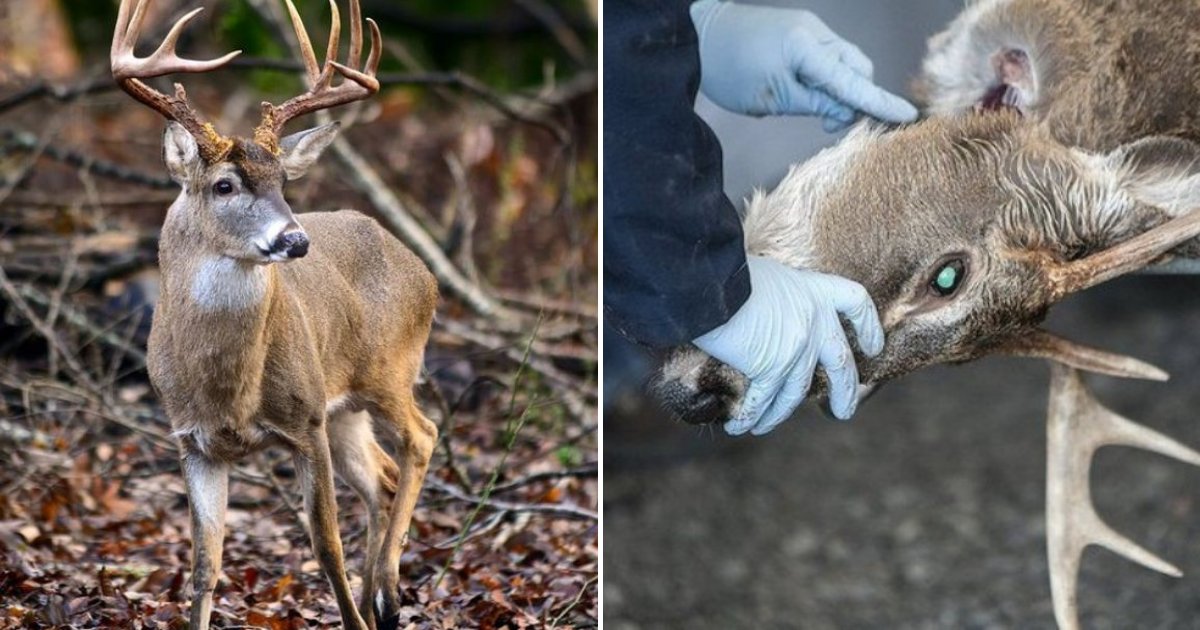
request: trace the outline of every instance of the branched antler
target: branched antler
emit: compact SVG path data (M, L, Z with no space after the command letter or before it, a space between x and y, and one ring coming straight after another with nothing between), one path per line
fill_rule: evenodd
M262 120L254 134L254 141L275 153L279 151L278 141L283 128L288 121L301 115L367 98L379 90L379 83L375 76L382 52L380 31L374 20L366 18L371 30L372 44L366 63L361 71L356 69L361 59L362 47L362 18L358 0L351 0L350 23L350 47L346 66L336 61L340 28L340 15L334 0L330 0L332 23L324 66L319 67L312 44L292 0L286 0L291 20L301 49L309 90L277 106L267 102L262 103ZM345 79L338 86L331 85L335 71Z
M1061 630L1078 630L1077 587L1078 572L1083 551L1089 545L1099 545L1155 571L1176 577L1182 576L1179 569L1120 534L1104 523L1096 511L1091 499L1088 474L1094 452L1105 445L1123 445L1153 451L1200 467L1200 454L1172 439L1122 417L1102 406L1086 388L1077 370L1052 361L1052 372L1047 423L1047 482L1046 507L1048 556L1052 598L1057 622Z
M150 0L121 0L110 53L111 74L121 87L134 98L158 112L168 119L178 122L196 138L202 157L208 162L219 161L233 145L231 141L217 133L210 123L205 122L188 104L184 88L177 82L173 96L161 93L147 85L141 80L173 73L199 73L214 70L226 64L242 51L234 51L216 59L202 61L180 58L176 52L176 46L183 29L203 8L197 8L176 21L158 48L149 57L139 58L133 53Z

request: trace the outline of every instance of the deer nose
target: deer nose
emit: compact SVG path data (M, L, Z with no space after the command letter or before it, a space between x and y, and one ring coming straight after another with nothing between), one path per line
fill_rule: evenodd
M301 230L292 230L281 233L272 246L272 251L285 253L290 258L302 258L307 254L310 242L305 232Z

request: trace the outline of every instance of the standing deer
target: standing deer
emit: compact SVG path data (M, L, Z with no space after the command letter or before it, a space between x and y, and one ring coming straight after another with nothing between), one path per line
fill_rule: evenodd
M191 628L207 629L220 568L230 466L248 454L273 445L290 449L302 485L315 555L336 596L344 628L395 628L399 609L398 573L401 551L437 436L436 426L421 414L412 394L437 302L436 282L420 260L371 219L351 210L295 216L281 192L284 182L301 177L337 134L336 122L280 138L283 127L297 116L366 98L380 88L375 76L381 52L379 28L370 20L372 48L361 71L362 22L358 0L351 0L349 64L336 62L340 19L332 0L332 26L325 63L320 66L292 0L286 2L300 45L310 90L277 106L266 102L252 139L221 136L191 108L179 84L173 97L154 90L142 80L174 72L206 72L225 65L237 52L209 61L182 59L174 52L178 36L200 8L179 19L154 54L140 59L133 51L150 0L121 0L111 52L112 75L125 91L169 120L162 149L167 169L183 190L168 210L160 241L161 292L148 345L148 370L177 437L192 517L193 557ZM365 502L369 516L361 603L356 607L347 578L338 527L333 474L335 470ZM375 427L397 440L398 457L394 460L376 443Z
M1108 444L1135 445L1200 466L1200 453L1106 410L1083 385L1079 371L1164 381L1167 374L1143 362L1067 341L1038 327L1050 307L1068 295L1130 271L1175 257L1200 258L1200 117L1194 105L1200 98L1200 5L1186 0L986 0L970 5L946 32L934 37L917 87L934 117L890 133L863 123L838 145L793 168L773 191L750 198L743 223L747 253L846 277L861 283L875 300L887 338L883 352L875 358L857 357L862 382L873 385L932 364L963 362L994 353L1049 359L1053 364L1048 419L1047 532L1052 595L1057 623L1064 629L1077 629L1076 582L1082 550L1099 544L1157 571L1178 576L1179 570L1107 527L1092 506L1087 473L1094 450ZM654 385L666 408L687 421L708 423L731 417L747 387L742 375L690 346L674 351ZM819 378L809 393L820 394L825 386Z

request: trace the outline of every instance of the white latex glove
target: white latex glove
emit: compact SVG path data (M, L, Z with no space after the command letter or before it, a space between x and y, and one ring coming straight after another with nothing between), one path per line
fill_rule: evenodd
M856 410L858 375L852 352L839 319L841 313L851 322L862 350L868 356L876 356L884 346L884 335L874 304L863 287L855 282L835 276L791 268L769 259L750 256L748 262L752 292L747 301L726 323L695 339L693 343L708 354L744 374L751 381L738 415L724 424L726 432L735 436L749 431L756 435L765 434L790 416L807 394L815 367L819 364L828 376L830 409L839 419L849 419Z
M730 111L752 115L812 115L822 117L825 131L836 131L853 123L858 112L889 122L909 122L917 117L917 109L905 100L880 88L872 82L873 67L871 61L855 46L836 35L814 14L800 9L747 5L711 0L699 0L691 5L690 13L698 35L701 61L701 90L713 102Z

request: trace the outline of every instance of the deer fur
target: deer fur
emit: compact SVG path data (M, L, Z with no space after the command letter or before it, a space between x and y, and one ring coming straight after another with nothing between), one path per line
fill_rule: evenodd
M986 93L1003 81L1006 51L1023 52L1029 68L1014 82L1021 95L1018 108L1030 119L1045 124L1055 138L1066 145L1103 153L1137 139L1160 135L1200 141L1200 63L1199 4L1185 0L984 0L973 2L945 31L931 38L922 73L913 88L931 116L953 115L972 109Z
M193 519L194 571L193 628L206 627L220 564L229 467L244 457L271 445L291 449L304 490L317 558L333 586L346 628L377 627L398 612L398 569L401 549L437 435L436 426L423 415L412 397L437 301L437 283L419 259L370 218L350 210L294 216L282 195L283 182L300 176L334 137L336 124L283 138L278 158L250 140L235 138L227 160L210 164L202 159L189 132L172 122L164 137L167 169L183 188L163 224L159 258L163 281L148 347L149 373L179 442ZM338 531L332 472L336 471L368 505L368 536L360 617L350 594ZM303 229L313 244L302 260L277 265L260 250L284 229ZM397 441L398 457L394 460L376 443L375 428ZM217 180L233 181L237 191L228 202L212 192Z
M1070 293L1170 257L1200 258L1200 4L1187 0L982 0L969 5L946 31L932 38L917 89L932 117L892 132L863 122L840 143L792 169L771 193L756 193L747 203L744 224L746 253L846 277L863 284L876 303L887 341L879 357L857 357L861 381L872 385L935 363L962 362L995 352L1050 360L1053 365L1047 424L1047 545L1054 616L1062 630L1078 630L1077 575L1084 548L1098 544L1149 568L1177 577L1181 571L1105 525L1091 501L1088 472L1094 451L1106 445L1134 446L1200 466L1200 453L1105 409L1083 385L1079 370L1161 381L1167 374L1137 360L1082 346L1037 328L1050 306ZM739 373L690 346L674 350L654 385L666 409L691 422L716 422L732 417L747 385ZM935 291L931 281L947 259L962 263L966 278L950 295ZM820 394L824 386L818 375L809 394Z
M168 96L144 82L165 74L210 72L230 62L240 50L209 61L181 58L175 48L186 24L202 10L194 9L177 20L156 50L143 58L134 53L150 0L120 0L110 54L112 76L126 93L170 121L163 139L163 162L182 192L168 210L160 241L161 288L148 345L148 372L177 437L192 518L193 554L191 629L207 630L220 568L230 467L243 457L272 445L290 449L303 492L315 556L334 592L345 629L396 629L399 619L398 567L412 514L437 438L436 426L422 415L412 396L437 302L436 281L418 258L371 219L352 211L308 214L298 220L283 195L284 182L302 177L338 133L336 122L282 137L285 124L299 116L370 97L380 89L376 74L382 50L380 31L369 17L371 48L363 66L363 22L358 0L350 1L350 35L346 64L337 63L340 20L337 4L331 0L330 44L321 65L293 1L286 0L309 89L277 106L266 101L252 139L223 136L190 105L181 84ZM356 607L345 571L333 478L335 470L366 503L368 519L361 604ZM398 456L394 459L376 443L376 427L394 439Z
M1160 54L1157 49L1141 60L1132 43L1176 40L1174 51L1200 50L1200 34L1180 28L1180 13L1200 26L1200 9L1179 1L1174 19L1162 18L1162 3L987 0L970 5L946 32L932 38L923 76L917 82L935 116L895 131L861 122L840 143L793 167L772 192L756 192L747 203L743 223L747 253L852 279L864 285L876 303L887 338L883 354L871 360L858 355L860 380L872 385L935 363L961 362L1000 350L1038 325L1054 301L1044 263L1076 260L1122 242L1200 204L1200 124L1190 110L1170 109L1179 90L1192 103L1200 101L1200 65L1186 65L1197 81L1181 81L1177 73L1151 69ZM671 352L653 387L666 408L685 420L708 423L730 417L747 385L741 375L690 346ZM1014 49L1022 52L1036 81L1014 108L974 113L983 98L1005 80L992 58ZM923 290L942 259L961 252L968 262L967 280L950 300ZM1175 249L1174 255L1196 256L1200 251L1195 245Z

